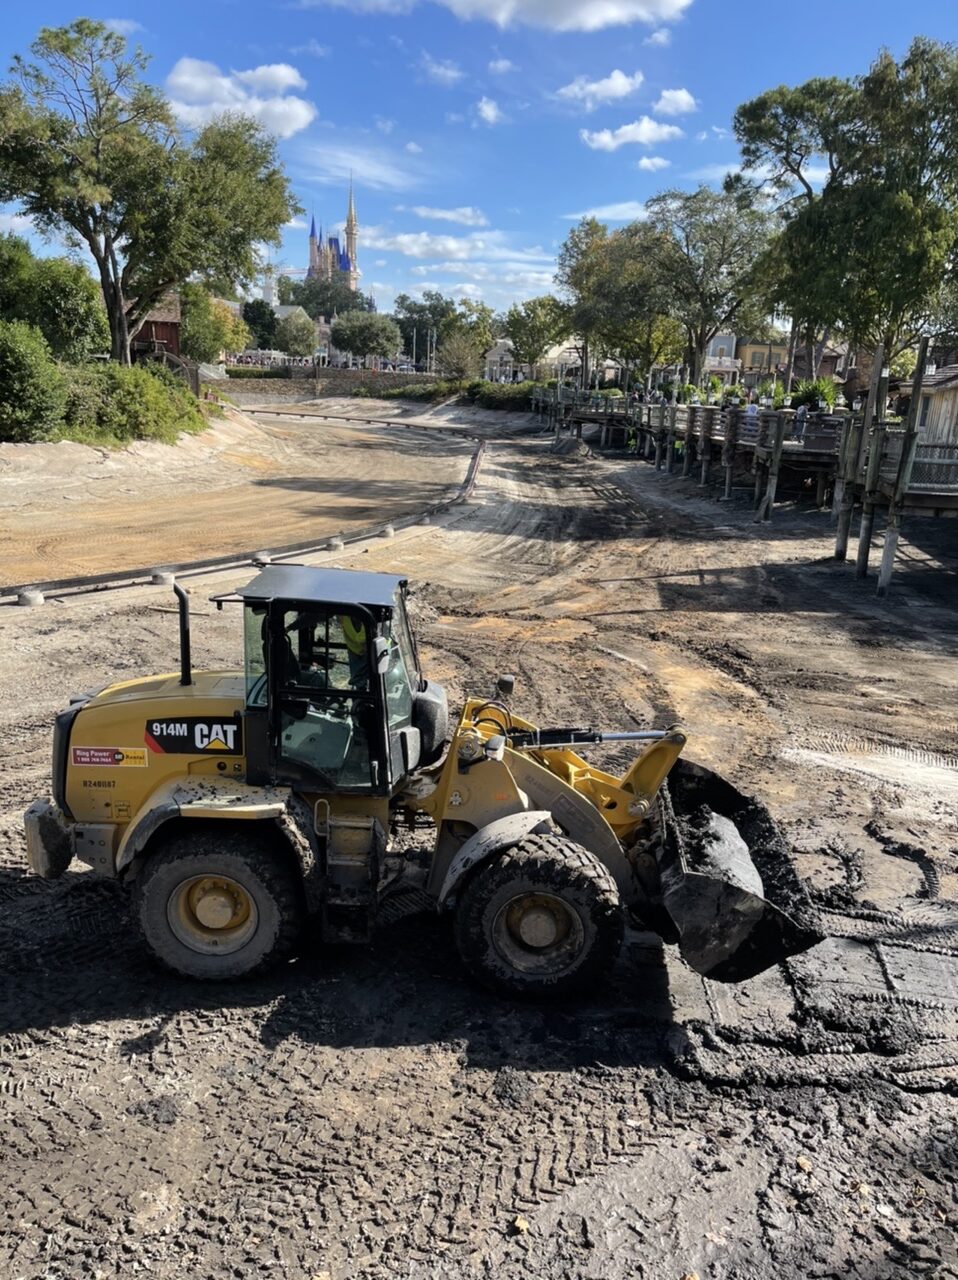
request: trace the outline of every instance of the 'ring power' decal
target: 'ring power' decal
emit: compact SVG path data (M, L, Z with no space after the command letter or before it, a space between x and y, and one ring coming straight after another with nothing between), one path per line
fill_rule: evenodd
M87 747L75 746L71 748L71 763L77 767L147 767L147 752L142 748Z
M145 723L145 743L153 753L188 754L242 755L242 721L238 716L228 717L184 717L152 719Z

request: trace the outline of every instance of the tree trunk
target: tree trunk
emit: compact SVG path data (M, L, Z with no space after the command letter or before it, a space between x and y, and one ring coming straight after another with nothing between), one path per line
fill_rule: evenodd
M786 398L790 395L793 375L798 335L798 323L793 318L789 340L786 368L783 381L784 391Z
M589 366L589 342L587 337L584 337L582 348L582 365L580 382L582 390L588 391L590 375Z
M818 378L825 347L827 344L830 333L830 327L826 326L822 334L820 342L816 344L815 348L813 377Z
M813 332L810 327L806 332L805 347L806 378L810 379L814 377L814 351L815 345Z

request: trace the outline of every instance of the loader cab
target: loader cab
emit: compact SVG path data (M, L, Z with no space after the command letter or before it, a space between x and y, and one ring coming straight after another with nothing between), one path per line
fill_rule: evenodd
M272 564L239 593L244 605L247 778L252 784L279 784L318 794L388 795L420 762L422 739L414 724L414 702L422 681L405 605L406 579L389 575Z

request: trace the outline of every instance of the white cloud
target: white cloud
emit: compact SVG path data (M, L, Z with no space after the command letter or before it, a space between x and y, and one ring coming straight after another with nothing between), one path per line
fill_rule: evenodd
M104 25L111 31L124 36L129 36L145 30L144 26L136 20L123 18L108 18L103 20Z
M293 218L284 225L285 229L292 230L307 230L307 223L303 220L299 218Z
M413 141L411 141L405 144L405 149L407 153L415 155L422 153L423 149L419 144Z
M580 138L591 149L613 152L623 145L630 144L650 145L684 137L683 131L676 126L661 123L643 115L639 120L622 126L615 130L605 129L593 132L584 129L580 131Z
M579 221L584 218L595 218L601 221L610 222L628 222L642 220L647 216L644 205L636 201L625 201L596 207L577 213L564 215L568 220Z
M669 167L671 162L664 157L656 156L643 156L638 162L637 166L640 170L648 172L655 172Z
M484 95L476 105L476 110L479 117L482 121L488 125L493 126L502 122L504 118L503 114L497 103Z
M263 65L250 70L231 72L235 79L254 92L282 94L292 89L306 89L306 81L297 69L287 63Z
M489 225L488 220L482 211L476 208L466 206L449 209L438 208L426 206L414 206L410 211L417 216L426 220L446 221L466 226L485 227Z
M714 163L705 165L688 172L685 177L705 182L722 182L727 175L742 173L742 167L739 161L724 163ZM803 168L803 173L813 187L821 186L827 181L830 171L826 165L810 165ZM769 182L774 171L768 166L760 165L748 170L746 176L757 181Z
M300 153L297 167L302 170L307 181L314 181L324 184L339 184L349 180L352 174L357 185L380 190L405 191L417 186L421 175L415 167L415 162L410 160L411 169L402 167L400 155L393 149L334 142L325 139L322 145L310 146Z
M644 39L643 44L650 46L663 47L669 46L671 42L671 31L667 28L661 28L652 32L649 36Z
M624 99L637 91L643 83L644 75L638 70L631 77L620 70L616 69L603 79L591 81L584 75L577 76L573 81L558 90L556 96L566 101L581 103L587 111L592 111L602 103Z
M697 111L698 105L692 94L685 88L664 90L653 107L653 111L660 115L675 116Z
M450 60L439 60L432 58L428 52L423 51L421 56L420 65L430 80L444 87L451 87L457 83L464 77L464 73L456 63Z
M26 215L0 211L0 233L9 233L22 234L32 230L32 222Z
M383 259L376 259L373 264L376 268L383 268L388 265L387 260Z
M289 51L295 55L306 55L314 57L325 57L329 55L330 51L329 47L322 44L313 37L303 44L292 47Z
M459 263L466 261L491 261L529 266L553 262L553 256L539 247L517 249L512 246L506 234L500 231L474 232L461 236L441 233L421 232L390 232L380 227L363 228L362 237L363 243L373 249L397 253L419 260L432 258Z
M462 19L484 19L504 28L523 24L556 31L597 31L608 27L639 22L655 27L677 20L691 4L693 0L436 0ZM416 0L302 0L304 7L344 7L355 13L408 13L416 6Z
M445 119L446 123L451 125L464 123L466 117L462 114L457 112L446 112Z
M213 63L184 56L178 60L167 77L166 84L172 110L181 123L191 128L200 128L223 111L236 110L255 117L271 132L281 138L287 138L307 127L318 115L312 102L286 92L290 88L305 88L305 82L298 71L287 64L265 65L245 71L224 73Z
M395 127L395 121L391 119L376 115L374 119L377 130L387 136L391 134Z
M519 69L508 58L498 58L489 62L488 69L490 73L498 75L506 74Z

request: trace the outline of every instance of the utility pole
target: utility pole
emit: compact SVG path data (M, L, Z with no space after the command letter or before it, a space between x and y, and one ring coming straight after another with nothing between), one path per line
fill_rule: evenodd
M417 351L417 329L414 325L413 335L412 354L412 361L414 372L415 370Z

